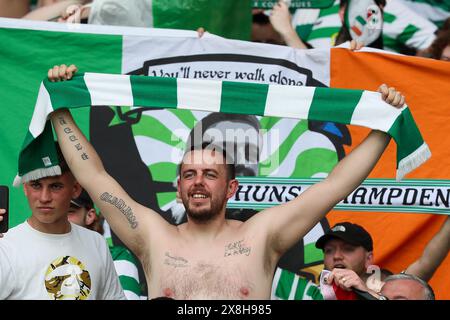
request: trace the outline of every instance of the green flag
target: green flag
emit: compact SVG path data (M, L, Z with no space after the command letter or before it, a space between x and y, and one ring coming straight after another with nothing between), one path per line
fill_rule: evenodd
M251 18L251 0L216 0L212 1L208 0L153 0L152 4L153 14L153 26L157 28L165 28L195 30L202 26L207 31L227 38L245 40L250 40Z

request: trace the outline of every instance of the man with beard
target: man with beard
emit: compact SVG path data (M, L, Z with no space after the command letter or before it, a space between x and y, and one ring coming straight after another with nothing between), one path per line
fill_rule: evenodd
M366 283L370 275L367 271L373 263L373 241L371 236L362 226L348 222L343 222L337 224L316 241L316 247L323 250L324 256L324 269L331 272L327 277L326 281L320 285L332 284L333 278L338 286L341 282L346 284L351 281L355 283L354 278L359 282L355 287L362 289L367 292ZM353 298L353 296L336 294L337 300ZM325 290L321 289L324 294L325 299L335 298L333 295L328 297ZM350 287L341 286L345 290L350 290Z
M311 187L295 199L285 204L262 211L244 222L225 219L226 202L234 195L238 186L231 160L219 149L199 148L187 150L181 162L178 184L178 193L184 204L188 217L186 223L176 226L167 223L158 213L135 202L105 170L99 156L76 125L68 110L57 110L50 116L65 158L77 179L90 195L115 232L140 260L144 269L148 286L149 298L164 297L179 299L269 299L274 271L280 257L322 219L331 208L349 194L365 179L377 162L390 140L388 135L374 129L366 139L337 165L327 178ZM69 67L62 65L50 69L48 74L50 81L69 80L77 69L73 64ZM392 88L382 85L379 89L385 101L396 107L404 105L404 97ZM77 147L82 148L83 158L78 154ZM64 132L71 132L70 137Z
M338 223L316 242L316 247L324 251L324 269L330 271L323 283L328 286L333 283L345 291L350 291L356 289L360 292L367 292L376 298L384 296L390 299L435 299L431 288L427 283L450 251L450 217L448 217L439 230L428 243L425 247L420 257L406 268L400 275L388 274L385 269L378 270L373 264L373 244L372 237L362 226L348 222ZM370 271L374 271L373 275Z

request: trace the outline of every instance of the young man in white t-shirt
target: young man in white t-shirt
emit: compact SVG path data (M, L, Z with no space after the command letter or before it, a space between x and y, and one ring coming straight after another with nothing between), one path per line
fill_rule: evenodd
M31 216L24 222L9 230L0 241L0 300L10 299L14 300L23 299L46 300L125 299L124 294L119 282L108 247L102 236L95 232L70 223L67 216L71 200L80 194L81 188L66 165L61 165L62 175L44 178L27 182L22 185L31 210Z

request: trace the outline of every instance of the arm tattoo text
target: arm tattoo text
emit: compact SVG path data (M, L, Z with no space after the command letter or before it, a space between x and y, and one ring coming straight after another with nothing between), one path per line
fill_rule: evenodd
M63 116L58 116L58 121L61 126L63 126L63 130L76 149L77 151L81 151L81 159L84 160L90 159L87 153L83 151L83 147L82 147L81 143L78 142L78 137L76 136L71 128L67 126L67 122Z
M131 207L126 204L123 200L116 197L112 195L107 192L105 192L100 196L100 200L104 202L108 203L116 207L126 218L130 224L131 228L134 229L138 226L138 223L134 214Z

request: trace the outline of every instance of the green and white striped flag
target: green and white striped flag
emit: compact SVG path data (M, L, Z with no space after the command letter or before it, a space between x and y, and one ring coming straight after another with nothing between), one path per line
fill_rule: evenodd
M51 175L60 174L51 128L47 118L52 111L62 108L73 108L109 105L198 110L202 111L282 117L323 121L330 121L347 124L359 125L386 132L393 137L397 144L397 180L402 179L404 175L413 170L429 158L431 154L419 131L407 106L397 109L382 101L379 93L360 90L273 85L224 81L104 74L87 73L76 76L70 81L56 83L44 80L41 85L34 112L19 158L19 172L14 182L16 186L23 182Z

